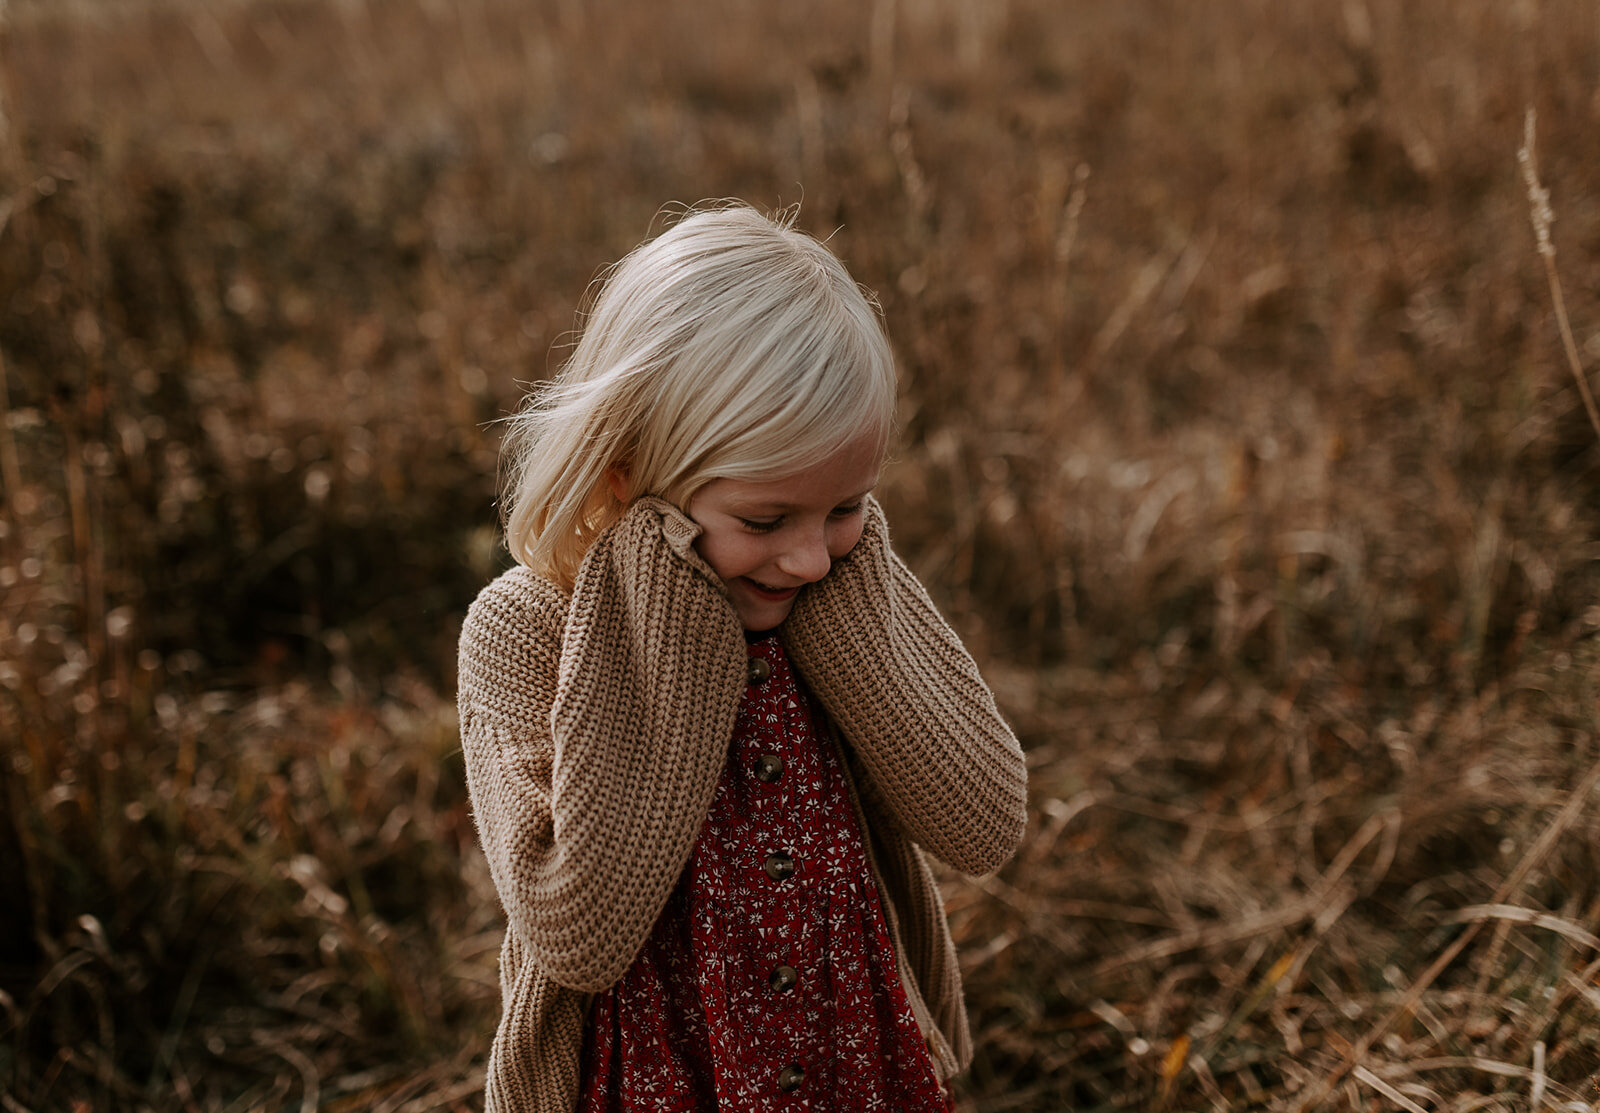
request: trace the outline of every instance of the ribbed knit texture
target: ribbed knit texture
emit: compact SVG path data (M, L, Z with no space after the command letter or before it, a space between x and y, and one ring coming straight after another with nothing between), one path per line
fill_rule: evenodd
M576 1102L586 995L615 983L643 944L693 848L727 755L748 659L738 619L718 578L692 548L699 527L665 501L641 498L588 551L570 595L524 568L513 569L484 589L468 614L460 643L459 708L467 775L479 832L509 923L501 959L503 1011L486 1078L487 1113L571 1112ZM1025 772L1021 752L966 652L890 547L880 507L869 499L863 541L820 583L804 589L784 630L792 660L843 736L860 813L911 1001L943 1076L965 1067L971 1052L958 971L937 891L913 841L967 873L992 871L1020 842L1025 820Z
M874 787L911 840L961 872L976 875L994 871L1021 840L1026 820L1026 782L1021 750L959 638L938 613L920 583L890 547L885 517L875 500L869 500L862 538L851 553L835 564L826 578L801 593L785 626L786 643L795 664L861 760Z

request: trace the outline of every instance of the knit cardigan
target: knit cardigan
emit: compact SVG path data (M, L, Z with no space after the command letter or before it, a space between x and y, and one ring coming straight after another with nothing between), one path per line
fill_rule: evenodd
M500 966L503 1011L486 1076L486 1113L570 1113L577 1101L585 1013L592 995L616 983L642 947L691 854L728 754L749 659L739 621L721 580L692 547L700 527L670 503L645 497L598 537L583 560L570 593L522 566L487 585L470 609L460 640L458 705L468 785L483 848L508 919ZM890 545L881 507L869 498L861 542L820 581L802 590L782 630L789 657L835 727L909 1001L941 1079L966 1068L972 1052L958 967L937 889L921 849L969 875L990 872L1010 856L1025 830L1026 775L1022 753L969 655Z

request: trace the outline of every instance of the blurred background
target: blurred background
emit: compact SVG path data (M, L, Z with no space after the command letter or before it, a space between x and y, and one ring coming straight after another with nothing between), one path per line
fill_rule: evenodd
M903 375L900 435L882 493L900 549L968 640L1030 753L1033 823L1021 854L994 878L945 880L979 1054L959 1091L963 1110L1594 1109L1600 1101L1600 820L1593 805L1600 628L1600 450L1562 341L1518 156L1531 108L1576 362L1600 362L1600 8L1587 0L800 0L779 4L702 0L14 0L0 7L0 1005L0 1107L17 1111L474 1110L497 1009L499 913L468 815L453 705L455 639L468 601L507 561L495 520L498 420L562 360L585 288L680 202L735 195L769 210L791 205L881 300Z

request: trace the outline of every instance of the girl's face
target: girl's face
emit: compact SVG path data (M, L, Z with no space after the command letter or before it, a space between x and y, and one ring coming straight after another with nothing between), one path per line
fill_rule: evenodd
M801 588L826 576L835 561L849 553L862 535L864 499L877 484L882 465L878 438L869 431L807 468L776 480L752 481L724 478L712 480L696 493L684 510L703 530L694 547L726 584L740 621L748 631L776 628L788 615Z

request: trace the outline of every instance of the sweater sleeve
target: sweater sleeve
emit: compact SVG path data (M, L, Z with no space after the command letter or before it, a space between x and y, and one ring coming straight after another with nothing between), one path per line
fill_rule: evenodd
M826 578L802 592L786 625L786 644L800 671L854 750L872 783L870 787L914 841L950 865L969 874L984 874L1002 865L1020 842L1026 825L1026 768L1021 748L959 638L938 613L921 584L890 547L885 517L876 500L868 499L863 535L853 551L835 564Z
M644 498L598 538L580 568L570 599L525 569L508 573L478 597L464 625L460 653L459 704L469 787L481 838L510 925L532 961L559 984L584 992L600 991L620 978L641 947L690 854L725 760L744 680L745 659L737 617L715 575L692 550L694 524L666 503Z

